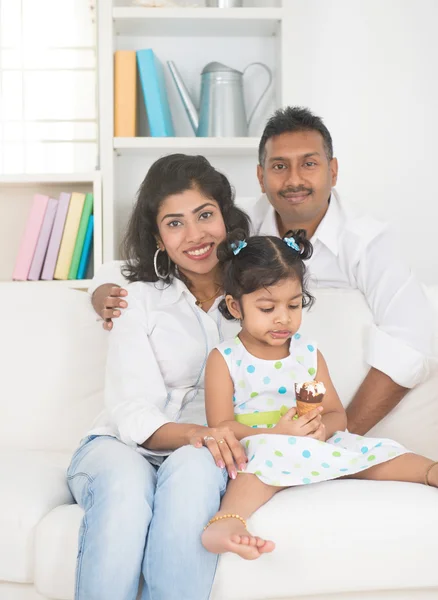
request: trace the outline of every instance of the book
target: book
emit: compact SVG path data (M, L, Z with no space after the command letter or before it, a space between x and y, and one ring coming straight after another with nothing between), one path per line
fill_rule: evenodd
M136 137L137 113L137 82L136 59L136 52L129 50L117 50L114 55L114 136L119 137Z
M28 277L28 280L39 280L41 275L44 261L47 251L50 237L53 227L59 200L54 198L49 198L44 218L35 250Z
M78 268L77 279L84 279L86 275L88 264L90 257L92 245L93 236L94 228L94 216L90 215L88 222L83 248Z
M85 193L72 192L71 196L60 247L54 274L54 279L63 280L67 280L79 227L80 222L85 200Z
M71 196L69 193L62 192L59 198L58 205L52 230L44 263L41 278L43 280L53 280L53 278L64 228Z
M171 137L175 136L165 84L163 68L152 49L143 49L136 52L140 82L142 89L150 131L151 137Z
M49 197L45 195L36 194L33 199L31 209L26 224L13 272L12 279L26 281L27 280L35 251L48 203Z
M75 244L72 258L68 275L68 279L72 280L76 279L80 260L82 253L85 238L89 220L89 218L93 210L93 194L87 192L86 196L80 222Z

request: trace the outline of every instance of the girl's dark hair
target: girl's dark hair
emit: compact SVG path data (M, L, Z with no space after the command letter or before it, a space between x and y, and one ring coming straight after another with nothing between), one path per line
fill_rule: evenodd
M205 157L180 154L172 154L159 159L153 163L140 187L122 244L122 254L127 263L122 270L125 277L131 282L137 281L152 282L158 281L154 268L153 258L157 248L156 236L158 236L157 215L162 202L170 195L181 193L190 189L196 189L207 198L214 199L219 205L227 232L239 228L249 235L249 217L234 204L234 193L227 178L213 167ZM158 268L160 273L169 273L165 280L168 284L175 275L181 278L173 263L169 260L166 252L159 252L158 257Z
M306 236L306 230L301 229L293 231L288 231L283 239L272 236L254 236L248 238L243 230L235 230L228 235L226 240L218 246L217 253L223 272L223 282L225 295L229 294L239 301L243 295L251 293L261 288L272 286L285 279L291 277L298 279L301 283L303 294L303 307L310 307L314 302L314 298L307 289L307 271L303 261L311 257L313 250L312 245ZM234 319L228 309L224 298L219 305L219 310L226 319L230 320ZM293 237L300 250L296 250L288 245L284 239ZM235 255L233 249L239 246L239 241L247 244Z

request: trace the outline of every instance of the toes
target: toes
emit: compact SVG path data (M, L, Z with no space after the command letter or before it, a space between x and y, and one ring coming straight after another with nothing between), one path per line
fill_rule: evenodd
M249 545L252 547L256 547L257 545L257 537L255 537L251 536L249 539Z
M262 539L258 537L255 538L256 542L256 546L259 547L263 546L265 544L265 540Z
M231 542L235 543L236 544L241 544L241 536L236 534L232 534L230 538Z
M245 536L240 536L240 543L244 545L249 545L250 541L250 540L249 536L247 536L243 535Z
M262 554L263 553L268 553L272 552L275 548L275 543L271 541L267 540L269 541L264 541L264 544L261 546L257 547L257 551Z

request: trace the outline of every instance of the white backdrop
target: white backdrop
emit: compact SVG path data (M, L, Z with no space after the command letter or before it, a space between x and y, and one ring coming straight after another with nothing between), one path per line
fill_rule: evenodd
M438 156L438 0L283 0L293 11L288 44L291 50L289 58L291 80L288 86L288 102L309 107L323 118L333 136L335 152L341 166L338 188L344 199L357 205L362 210L393 223L402 243L402 250L422 280L429 283L438 283L438 253L435 230L438 224L438 195L436 183Z

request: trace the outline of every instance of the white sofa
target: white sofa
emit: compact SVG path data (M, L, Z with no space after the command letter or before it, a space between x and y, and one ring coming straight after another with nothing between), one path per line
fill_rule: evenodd
M0 317L1 353L0 400L0 600L73 599L77 537L83 511L72 500L64 474L72 452L101 407L107 334L96 321L86 293L49 283L0 283L2 306ZM220 561L211 600L330 600L422 600L438 598L438 490L418 485L389 482L337 481L283 491L249 520L251 529L278 542L276 552L250 563L226 554ZM362 359L367 329L372 319L361 294L349 291L320 290L315 308L305 318L304 328L317 336L343 401L347 403L367 369ZM416 389L376 429L376 434L394 437L415 450L438 460L438 374ZM427 290L438 311L438 288Z

